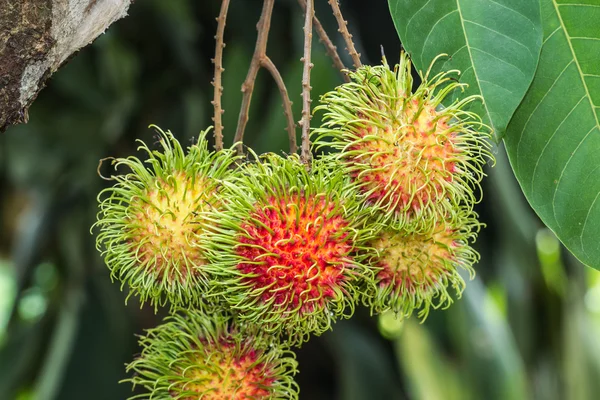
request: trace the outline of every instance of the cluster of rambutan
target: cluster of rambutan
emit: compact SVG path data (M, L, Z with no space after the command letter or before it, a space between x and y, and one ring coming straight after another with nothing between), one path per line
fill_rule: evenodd
M115 176L116 185L101 193L97 243L114 278L129 286L129 293L154 306L169 304L173 315L141 339L142 354L127 367L136 372L130 381L148 392L132 398L225 399L298 398L298 389L292 377L298 367L290 348L328 330L337 319L351 317L356 304L366 304L376 313L391 310L404 317L418 310L423 317L432 308L448 306L452 300L448 288L452 286L459 297L465 284L458 270L471 271L479 256L470 246L480 226L473 208L487 152L486 133L478 119L463 108L472 98L442 106L442 99L461 86L445 74L436 75L413 92L409 58L402 54L400 63L393 71L387 66L363 67L350 74L352 81L321 97L325 123L313 132L315 151L327 146L337 150L304 164L296 155L284 157L271 153L245 161L231 150L209 151L205 134L185 151L171 133L160 132L160 151L141 146L149 155L145 164L137 158L117 159L115 165L128 167L128 174Z

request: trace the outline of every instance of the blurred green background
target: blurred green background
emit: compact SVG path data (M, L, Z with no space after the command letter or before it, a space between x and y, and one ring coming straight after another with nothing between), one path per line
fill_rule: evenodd
M118 283L112 283L94 244L94 236L89 232L97 210L96 195L107 183L98 176L98 159L110 156L125 156L136 153L135 139L155 140L149 123L172 130L184 144L211 124L213 38L220 4L219 0L146 0L133 3L128 17L118 22L53 76L31 109L29 124L10 128L0 139L0 399L123 399L132 393L130 385L117 383L125 377L124 366L138 350L135 335L157 324L164 314L130 301L127 307ZM501 147L494 150L498 163L484 183L485 199L477 209L486 225L477 244L483 260L476 266L477 278L469 283L462 299L445 311L433 311L423 325L415 318L401 323L389 315L370 317L368 310L359 309L353 319L337 323L334 330L305 344L298 352L301 373L297 376L303 399L598 399L600 390L600 273L579 264L538 220L524 200ZM226 143L230 146L240 105L240 91L254 47L255 27L262 6L259 0L232 1L226 30L224 116ZM268 51L283 75L294 103L295 119L300 119L302 16L296 0L276 0ZM384 2L346 1L342 4L365 63L379 63L382 45L391 63L401 47ZM267 73L260 71L245 141L257 151L287 151L287 136L279 94ZM342 82L316 39L314 44L313 99ZM317 2L317 13L340 49L344 48L325 0ZM111 173L106 165L100 172Z

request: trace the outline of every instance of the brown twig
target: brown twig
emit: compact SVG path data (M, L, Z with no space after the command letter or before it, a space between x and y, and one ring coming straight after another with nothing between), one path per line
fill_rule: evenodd
M261 66L265 68L271 74L279 89L283 102L284 111L287 121L287 127L290 149L290 154L294 154L297 152L296 131L296 126L294 120L292 108L292 103L289 98L288 92L283 79L277 68L269 57L265 55L261 61Z
M314 0L307 0L306 5L304 32L304 51L302 59L304 64L302 82L302 103L303 101L302 117L300 124L302 128L302 143L301 158L304 163L308 164L311 158L310 147L310 127L311 113L310 106L311 102L310 95L311 88L310 83L310 72L313 66L311 62L312 32L312 24L314 16Z
M229 4L230 0L222 0L221 8L219 15L216 19L218 23L217 32L215 36L216 41L215 58L212 60L215 66L214 77L212 83L214 87L214 99L212 103L214 107L214 114L213 118L214 124L215 149L218 151L223 149L223 136L222 115L224 112L221 105L221 97L223 90L222 83L222 73L224 70L222 63L223 50L225 46L224 41L224 32Z
M336 69L341 72L345 81L348 82L350 81L349 76L343 72L346 68L337 51L336 47L331 40L328 35L321 23L315 14L313 21L314 28L318 35L321 43L325 46L326 52L333 62ZM306 0L298 0L304 12L306 12Z
M245 81L243 82L241 90L243 94L241 107L234 141L238 154L243 154L243 149L241 143L243 139L244 131L248 121L248 117L252 95L257 74L261 66L262 61L266 56L266 50L274 0L264 0L263 7L259 21L257 25L258 34L255 49Z
M343 17L337 0L328 0L329 3L333 11L333 13L338 23L339 28L338 30L341 34L347 46L347 50L353 61L355 68L358 68L362 66L360 59L360 55L357 51L352 40L352 34L348 31L347 24Z

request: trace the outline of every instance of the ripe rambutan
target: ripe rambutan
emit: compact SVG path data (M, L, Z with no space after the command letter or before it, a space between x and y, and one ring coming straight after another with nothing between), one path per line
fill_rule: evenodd
M147 166L136 157L120 158L113 161L115 168L122 166L129 168L128 174L113 176L115 185L102 191L99 196L100 208L95 226L100 229L96 242L112 275L130 287L130 294L138 295L142 304L147 301L156 306L163 305L168 301L174 306L188 303L199 304L208 287L204 267L207 261L199 242L201 234L206 238L214 226L203 216L222 206L216 196L222 181L230 174L228 168L235 159L231 151L211 152L207 149L206 132L201 133L198 143L189 147L187 154L171 133L159 130L161 151L151 150L143 142L139 148L148 153Z
M465 111L465 106L479 97L473 96L443 106L442 102L450 93L464 86L450 76L457 71L441 73L429 80L427 73L422 84L412 93L411 63L406 53L402 53L400 63L392 72L385 61L381 66L365 66L350 74L352 82L344 84L321 97L321 105L317 108L325 111L322 127L313 131L316 149L329 145L340 152L332 155L339 159L362 193L363 197L384 221L398 228L414 231L431 229L439 215L445 215L460 206L471 205L477 201L474 192L483 176L482 167L490 153L487 138L491 135L475 114Z
M337 317L349 317L352 313L357 299L356 282L373 280L371 270L361 262L367 253L364 243L375 235L370 227L365 228L362 211L355 200L357 193L341 169L330 169L320 161L313 161L310 173L297 157L283 158L270 153L258 161L243 166L236 179L226 184L225 195L229 200L222 211L213 215L214 221L221 223L220 233L214 236L213 251L208 251L212 262L209 267L215 277L216 292L220 293L241 319L255 323L261 323L266 331L285 336L290 343L300 344L311 334L322 334Z
M453 301L449 287L454 289L459 298L466 284L459 273L460 268L467 271L472 280L474 273L472 265L478 261L479 255L469 244L475 240L481 224L477 220L477 214L467 209L463 209L446 220L438 219L432 229L426 233L407 232L390 228L382 230L377 238L370 243L377 251L378 255L371 258L371 264L377 269L375 273L375 285L366 290L364 300L375 312L380 313L390 310L407 318L416 310L420 308L419 317L425 318L431 308L447 308Z
M276 399L298 399L298 387L292 377L297 371L297 362L294 354L284 345L275 342L251 326L239 325L233 322L231 317L218 314L207 314L192 310L182 311L168 317L165 323L149 331L139 342L142 348L141 356L127 366L127 372L134 371L134 376L126 381L145 388L148 392L129 398L175 399L190 400L194 399L219 400Z

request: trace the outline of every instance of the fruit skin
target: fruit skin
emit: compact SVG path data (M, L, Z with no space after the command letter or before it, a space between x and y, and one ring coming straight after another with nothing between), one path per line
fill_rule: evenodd
M214 227L204 216L221 207L221 201L216 196L223 182L231 175L230 166L236 159L231 150L225 150L217 153L208 150L206 135L208 131L202 132L196 144L189 146L186 153L174 136L157 128L159 135L159 150L152 150L142 142L138 149L147 153L148 159L144 162L135 157L114 159L112 163L116 168L123 166L129 169L128 173L110 177L117 183L112 187L103 190L98 197L100 211L93 229L98 227L97 246L111 272L111 278L117 279L129 287L129 294L138 296L142 304L148 302L155 307L169 303L173 306L189 304L200 306L208 306L202 299L209 290L207 278L203 269L207 262L200 240L201 233L207 242Z
M364 303L376 313L382 313L390 310L402 317L410 317L416 310L420 318L426 318L430 309L447 308L453 303L450 286L459 298L465 287L465 283L459 272L462 268L473 279L474 275L473 264L479 261L479 254L471 247L482 224L478 222L476 213L467 209L462 209L457 212L449 215L447 219L438 219L432 230L425 233L408 232L391 228L383 229L377 238L370 243L377 251L377 255L370 258L371 265L378 268L375 274L375 286L370 285L369 289L365 290Z
M330 147L339 151L328 156L338 159L361 192L363 198L372 209L373 217L398 229L417 232L431 229L440 215L452 214L458 207L470 207L479 200L475 193L484 174L482 168L487 159L492 159L487 139L491 136L489 130L476 115L465 110L469 103L479 98L474 96L441 104L447 96L464 87L451 76L458 71L443 72L430 79L428 71L421 85L412 93L411 63L406 53L402 53L400 63L391 71L385 60L381 66L365 66L349 74L353 80L320 97L321 105L314 110L324 110L322 127L313 130L314 150Z
M356 200L357 194L342 170L317 160L312 161L309 172L296 155L286 158L273 154L267 154L256 161L242 166L235 179L225 184L223 195L230 199L222 211L214 214L214 221L221 224L220 233L214 236L213 251L208 251L215 290L228 304L241 320L261 324L265 330L289 343L300 344L312 334L318 335L329 329L337 318L346 318L352 315L358 296L358 282L373 282L373 271L363 263L370 253L365 243L374 237L376 231L365 224L365 214Z
M196 310L179 310L175 314L168 316L163 324L147 332L138 342L142 348L141 355L127 366L127 372L134 372L133 377L127 380L135 386L142 386L147 392L129 398L182 399L242 400L253 399L297 399L299 389L292 377L298 372L294 353L286 346L275 342L254 326L235 323L231 317L220 313L207 314Z

